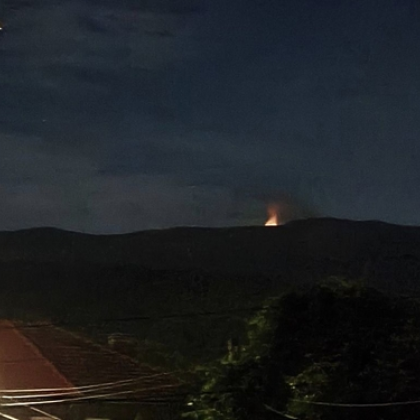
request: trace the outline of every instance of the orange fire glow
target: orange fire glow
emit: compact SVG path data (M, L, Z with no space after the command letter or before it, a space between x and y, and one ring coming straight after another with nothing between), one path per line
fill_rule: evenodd
M265 226L277 226L279 225L278 220L277 210L274 206L270 206L267 210L268 214L268 219L265 224Z

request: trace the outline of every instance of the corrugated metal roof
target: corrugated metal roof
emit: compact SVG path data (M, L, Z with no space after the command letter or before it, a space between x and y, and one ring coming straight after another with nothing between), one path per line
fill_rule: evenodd
M11 322L7 320L0 320L0 389L5 390L15 390L32 388L36 389L48 387L59 387L73 388L74 385L50 362L28 338L24 336L16 326Z

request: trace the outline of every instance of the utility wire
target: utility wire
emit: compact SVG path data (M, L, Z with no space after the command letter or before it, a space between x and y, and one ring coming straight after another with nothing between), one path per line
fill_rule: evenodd
M297 400L293 400L291 401L310 405L324 406L326 407L351 408L373 408L388 407L403 406L412 405L416 405L420 404L420 400L406 401L397 402L379 403L334 403L313 401Z
M173 372L166 372L149 375L139 376L138 378L111 382L106 382L98 384L81 386L77 387L55 388L24 389L2 390L0 398L18 400L16 399L39 398L43 398L53 396L61 396L92 392L100 390L105 390L109 388L119 388L123 386L135 384L141 381L163 376L172 375L180 372L178 370ZM31 394L21 395L22 391ZM37 392L41 394L32 394ZM8 394L15 394L13 395L6 395Z
M21 420L17 418L7 414L0 412L0 417L2 417L8 420Z
M58 404L79 402L86 401L93 401L121 403L139 403L143 402L158 403L173 402L174 398L169 398L159 399L155 397L151 398L117 399L112 399L119 396L154 391L160 391L175 388L180 386L180 384L172 384L168 385L161 385L156 387L152 387L89 395L77 397L42 400L42 397L50 396L57 397L65 396L65 393L18 396L12 397L4 395L3 398L9 398L15 400L18 398L41 398L41 400L20 402L0 403L0 407L16 407L34 405ZM420 405L420 400L405 401L381 403L335 403L320 401L309 401L296 399L292 399L291 401L304 404L328 407L347 408L370 408L393 407L415 405ZM171 397L180 397L208 395L223 395L235 392L235 388L227 391L209 392L196 392L172 393ZM126 383L130 384L131 380L126 381L117 381L113 383L105 383L101 385L88 385L84 387L88 392L103 391L112 386ZM296 418L286 413L282 413L265 404L265 408L286 418L296 420ZM139 378L138 380L160 375L159 374ZM19 392L16 390L9 390L8 392ZM55 388L59 390L67 388ZM3 412L0 416L6 416ZM13 417L4 417L13 419ZM73 392L67 394L75 394ZM54 388L48 389L53 390Z
M139 393L143 392L164 390L177 387L175 385L167 385L169 386L164 386L136 389L106 394L102 394L85 397L78 397L45 401L40 400L12 403L0 403L0 407L20 407L30 405L40 405L67 404L82 403L86 401L93 402L91 401L97 402L121 404L133 403L137 404L142 403L157 404L170 403L182 401L187 397L191 396L208 395L220 396L221 395L231 394L234 390L213 392L209 391L198 392L194 393L190 392L175 392L170 394L171 398L167 396L162 398L154 397L150 397L120 398L116 398L122 395Z
M30 410L37 413L37 414L41 414L45 417L47 417L53 420L62 420L61 418L54 415L38 408L27 405L26 407Z
M144 388L101 394L91 396L87 396L68 398L64 398L52 400L41 400L21 402L0 403L0 407L20 407L30 405L32 406L37 405L45 405L67 403L71 403L77 401L96 401L101 400L105 398L138 393L153 391L160 391L177 387L179 387L179 384L170 384L168 385L163 385L156 387Z
M264 405L264 406L267 410L279 415L280 416L287 419L294 420L300 420L296 417L295 417L283 412L281 412L275 409L268 405Z
M171 393L172 398L158 398L154 397L148 398L134 398L114 399L119 396L154 391L161 391L176 388L179 384L174 385L162 385L155 387L141 388L108 393L69 398L40 400L20 402L0 403L0 407L16 407L34 405L69 404L86 401L108 402L121 404L134 403L163 403L174 402L174 397L179 397L183 399L188 396L195 397L205 395L210 395L219 396L234 393L237 389L232 389L225 391L221 391L213 392L209 391L203 392L193 392ZM304 404L328 407L347 408L369 408L392 407L414 405L420 404L420 400L380 403L336 403L316 401L308 401L296 399L292 399L291 401ZM268 405L264 405L266 409L289 419L297 420L297 418L285 413L279 411Z
M62 420L61 418L51 414L51 413L45 411L28 405L29 406L27 406L30 410L49 418L53 420Z
M292 399L291 401L305 404L341 408L370 408L391 407L415 405L420 404L420 400L380 403L335 403L325 402L309 401ZM169 398L161 399L154 398L144 399L136 399L113 400L111 393L108 397L104 396L100 396L100 401L105 402L126 403L130 402L134 403L139 402L147 402L156 403L173 402L174 400ZM205 395L210 395L219 396L233 393L239 389L231 389L227 391L207 392L197 392L173 393L172 396L185 397L189 396L194 397ZM265 404L265 408L273 412L276 412L287 418L295 419L288 414L280 412ZM76 399L65 400L69 402L84 400L81 398L74 398ZM122 391L125 393L135 393L140 391L138 390L133 390L129 391ZM158 388L152 388L141 390L157 390L162 388L156 387ZM8 405L0 404L0 406L6 406ZM49 402L54 404L54 401ZM115 393L115 395L119 394L121 393Z

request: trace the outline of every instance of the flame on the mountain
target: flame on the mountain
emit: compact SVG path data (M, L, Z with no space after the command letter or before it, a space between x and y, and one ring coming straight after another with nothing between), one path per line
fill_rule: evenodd
M268 215L268 219L265 224L265 226L278 226L279 224L277 208L274 206L269 206L267 210Z

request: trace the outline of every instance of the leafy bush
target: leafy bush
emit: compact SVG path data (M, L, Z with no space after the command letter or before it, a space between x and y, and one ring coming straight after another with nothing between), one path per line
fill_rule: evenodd
M330 279L305 292L291 292L270 301L255 317L248 321L248 342L235 353L230 353L222 360L209 367L201 368L202 387L191 399L190 411L185 415L197 420L234 420L279 418L279 413L301 419L343 420L384 419L413 419L418 417L415 405L379 407L336 407L313 404L319 402L350 404L385 403L420 399L420 306L416 300L391 297L357 283L338 279Z

